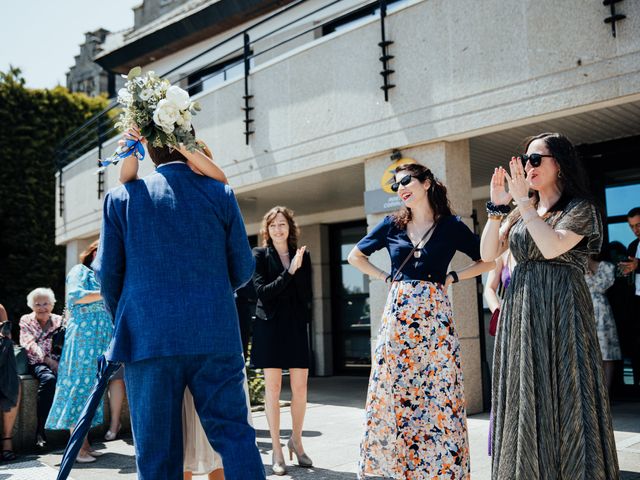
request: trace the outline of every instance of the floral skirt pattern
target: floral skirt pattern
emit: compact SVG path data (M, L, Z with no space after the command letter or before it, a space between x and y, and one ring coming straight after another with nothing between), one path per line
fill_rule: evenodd
M113 328L110 315L106 311L103 301L88 304L72 306L70 318L66 329L64 346L59 364L57 384L53 402L46 424L47 429L57 430L74 428L78 420L95 382L97 370L97 358L107 350L112 334ZM103 423L103 407L101 402L91 423L92 428Z
M452 319L450 303L442 285L423 281L403 281L392 284L383 315L370 378L366 407L366 427L360 450L361 454L358 476L362 479L368 474L395 479L419 480L470 479L469 452L459 342Z

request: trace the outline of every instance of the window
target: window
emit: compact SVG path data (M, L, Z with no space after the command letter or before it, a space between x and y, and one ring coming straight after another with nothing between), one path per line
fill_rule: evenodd
M366 6L346 15L342 16L335 20L327 23L322 28L322 36L323 36L346 29L365 22L375 16L379 16L380 12L379 3ZM393 11L398 5L395 4L405 3L407 0L387 0L388 12Z
M210 89L227 81L233 79L240 77L244 74L244 65L243 56L238 56L228 60L200 70L196 72L188 77L188 90L191 95ZM253 58L250 58L250 66L252 67L254 64Z
M619 241L626 246L634 240L635 236L629 227L627 219L627 214L632 208L640 206L640 183L613 186L605 188L606 210L607 219L606 219L609 242Z

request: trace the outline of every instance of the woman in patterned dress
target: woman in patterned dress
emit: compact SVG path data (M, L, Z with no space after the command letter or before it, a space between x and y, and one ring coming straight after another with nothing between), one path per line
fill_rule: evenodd
M615 362L622 359L622 355L615 322L610 304L605 292L615 283L615 265L609 262L599 260L600 255L594 255L589 259L587 272L585 279L590 292L594 308L595 319L598 339L602 356L607 389L609 391L612 384L615 367Z
M66 329L64 346L58 369L58 380L54 398L45 428L56 430L67 429L73 431L94 384L97 368L97 358L106 351L112 336L113 327L111 318L100 295L100 286L90 265L98 248L97 239L80 256L81 263L75 266L69 271L66 281L66 296L69 319ZM93 450L86 438L76 460L81 463L93 462L100 453ZM103 411L102 403L97 410L92 422L92 427L103 423Z
M603 374L592 303L584 277L589 255L598 252L601 246L602 222L591 200L584 170L570 141L560 133L543 133L526 141L526 155L511 158L510 175L501 167L495 169L491 182L490 216L482 236L481 248L483 260L493 260L509 247L517 263L505 298L494 353L492 407L494 418L492 469L492 480L619 480L619 474L608 399ZM501 227L501 211L513 200L518 207Z
M361 446L359 478L364 478L367 474L396 479L428 480L435 479L469 479L469 452L459 343L447 293L450 284L462 279L469 279L494 268L494 262L480 262L479 240L460 219L452 214L445 186L435 178L429 169L419 164L410 164L397 167L393 188L405 206L394 215L387 217L354 247L349 256L350 263L369 276L390 283L390 289L383 315L374 356L366 404L366 427ZM389 251L392 267L390 274L369 263L368 256L384 247ZM475 263L459 272L446 272L456 250L470 256ZM408 256L412 257L399 272L401 265Z

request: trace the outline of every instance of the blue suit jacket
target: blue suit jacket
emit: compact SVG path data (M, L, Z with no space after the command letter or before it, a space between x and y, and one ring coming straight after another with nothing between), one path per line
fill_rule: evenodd
M233 291L250 281L254 268L254 261L239 208L232 190L220 182L195 174L183 163L162 166L149 176L111 190L105 197L101 238L97 256L93 265L101 284L101 291L107 307L114 317L114 337L106 356L110 360L129 362L174 355L243 352Z

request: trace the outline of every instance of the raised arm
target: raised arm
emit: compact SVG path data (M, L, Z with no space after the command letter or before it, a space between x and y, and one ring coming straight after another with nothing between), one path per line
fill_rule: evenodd
M526 179L524 169L521 163L517 158L513 157L510 163L511 175L505 173L509 188L521 213L522 218L529 233L545 259L553 259L565 253L573 248L585 237L569 229L565 229L558 225L554 228L542 219L528 197L529 186Z
M503 216L490 213L486 224L481 235L480 250L482 260L489 262L494 260L506 251L508 243L507 238L507 226L502 224ZM510 193L507 192L505 186L505 173L504 168L500 167L495 169L491 179L490 192L491 203L499 207L508 205L512 198Z
M122 184L139 179L138 178L139 161L134 154L127 156L121 163L121 166L119 179ZM127 140L138 140L145 144L146 144L146 140L141 135L138 129L134 127L128 130L124 133L123 138L117 143L121 148L125 146Z
M191 152L182 145L180 145L179 151L188 160L188 165L195 171L208 177L228 185L228 180L222 169L214 162L212 153L205 144L200 141L203 151L197 150Z

